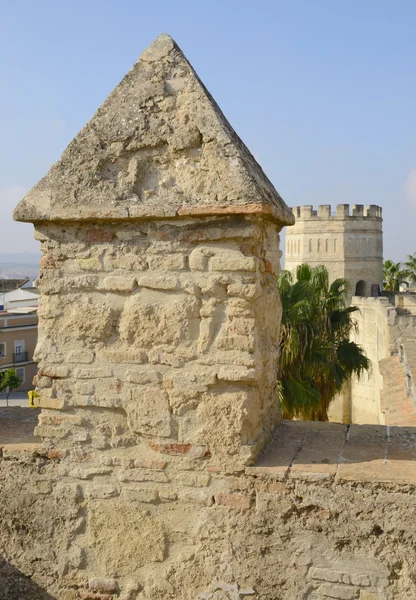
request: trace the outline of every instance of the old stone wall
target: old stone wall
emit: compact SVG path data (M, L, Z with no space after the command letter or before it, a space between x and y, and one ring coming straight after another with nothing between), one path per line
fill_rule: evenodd
M97 449L128 448L133 459L143 454L151 460L162 460L165 454L174 454L211 463L246 464L253 461L279 419L275 396L277 351L280 314L275 278L279 268L279 238L275 224L255 217L232 216L220 218L112 224L85 223L65 228L54 224L37 225L37 237L41 240L43 255L38 285L41 295L39 310L39 338L35 359L39 361L38 404L43 410L38 432L52 448L75 450L89 445Z
M416 474L409 444L414 439L414 431L395 432L389 443L392 460L384 465L383 431L369 428L351 430L346 443L340 425L287 423L272 442L271 462L266 456L255 466L228 473L179 456L167 456L144 463L144 459L133 460L125 449L79 451L47 457L42 449L21 452L14 446L4 446L0 466L2 480L0 524L0 600L195 600L211 599L234 600L323 600L330 598L357 600L403 600L416 594L416 576L413 548Z
M412 379L410 372L406 375L406 365L400 349L404 344L412 357L416 346L416 318L411 312L394 305L387 297L373 298L353 297L352 303L360 309L354 316L358 328L352 334L352 339L363 348L371 362L371 371L362 375L359 379L353 377L348 392L344 396L336 399L330 408L330 420L345 422L342 415L349 413L348 423L379 423L393 425L416 424L414 403L406 389L412 385L406 379ZM398 303L403 304L398 298ZM349 404L349 410L345 409Z

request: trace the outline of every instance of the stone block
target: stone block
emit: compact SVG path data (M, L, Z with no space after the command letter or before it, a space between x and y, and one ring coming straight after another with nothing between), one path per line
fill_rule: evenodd
M75 379L97 379L108 378L113 376L113 370L106 368L96 368L90 367L92 368L78 368L74 369L73 375Z
M151 459L142 458L134 459L134 466L138 468L146 469L151 470L158 470L162 471L166 467L167 463L163 460Z
M130 481L143 482L148 481L161 483L165 483L169 481L166 472L152 469L143 469L135 468L129 470L123 471L119 473L118 477L120 481Z
M365 590L361 590L359 600L378 600L378 596L377 593L371 591Z
M35 407L47 409L53 409L60 410L65 408L65 402L63 398L53 398L45 396L41 393L36 399L35 397L33 402Z
M92 363L95 357L95 353L92 351L77 349L69 352L67 360L71 363Z
M200 506L204 506L208 507L213 506L214 502L214 496L212 492L208 489L202 489L194 490L190 488L185 490L180 490L178 493L179 500L184 503Z
M216 256L212 257L209 261L209 271L242 271L255 272L257 267L257 259L254 257L246 257L243 255L234 255L229 256Z
M114 593L118 592L119 588L117 581L114 579L107 579L94 577L89 580L88 583L89 588L94 591L104 593Z
M308 573L308 576L313 579L331 582L346 583L350 583L348 574L332 569L327 568L311 567Z
M217 505L235 509L241 509L243 510L250 509L252 504L252 498L249 496L241 494L229 494L223 493L215 496L215 501Z
M340 600L353 600L357 598L358 588L344 585L341 585L326 583L321 585L320 585L317 591L321 594L326 597L332 598Z
M69 369L67 366L63 365L49 364L41 363L39 370L39 375L51 378L64 378L68 377L69 373Z
M85 490L86 495L90 498L97 499L101 499L112 498L118 496L119 494L117 487L111 484L102 484L100 485L94 485L90 487ZM99 590L102 591L115 591L113 590Z
M169 408L168 398L165 391L157 387L145 386L135 387L131 394L131 398L125 404L127 414L128 424L131 430L141 434L151 434L163 437L169 437L171 434L171 414Z
M148 358L146 352L132 348L127 346L127 347L115 349L110 349L106 348L99 351L99 357L104 360L111 363L130 364L143 364L147 362Z
M136 286L136 277L120 276L113 276L111 277L107 277L103 280L102 285L99 286L100 289L117 292L131 292Z
M134 489L124 488L122 494L123 500L127 501L131 501L145 503L157 503L159 499L158 491L150 489Z
M209 485L211 477L208 473L202 473L187 471L178 471L174 477L174 481L186 486L193 487L205 487Z
M160 255L147 255L147 262L150 270L174 271L179 270L179 271L187 269L187 262L186 257L182 254L162 254Z

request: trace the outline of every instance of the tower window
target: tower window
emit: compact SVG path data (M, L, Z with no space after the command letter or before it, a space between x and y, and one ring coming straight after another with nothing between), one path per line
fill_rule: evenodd
M355 290L355 296L366 296L366 282L363 280L361 280L357 282Z

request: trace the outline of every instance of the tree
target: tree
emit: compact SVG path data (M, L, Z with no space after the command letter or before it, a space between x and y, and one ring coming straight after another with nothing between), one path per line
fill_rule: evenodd
M10 391L19 387L22 383L21 377L19 377L14 369L10 368L5 371L0 372L0 393L7 390L6 397L6 403L8 407L8 402Z
M337 279L329 286L328 270L323 265L313 268L306 264L302 264L292 273L285 271L278 277L278 288L282 305L282 314L279 361L278 368L278 392L284 418L298 417L311 420L328 420L327 414L330 402L353 375L359 376L370 369L370 362L360 347L349 339L351 330L356 326L352 316L359 308L346 305L346 293L349 285L345 279Z
M390 260L388 260L383 263L383 290L389 291L398 292L402 283L405 282L407 273L401 267L401 262L396 263Z
M416 285L416 252L412 255L407 255L407 260L404 264L405 268L405 273L409 284L412 285Z

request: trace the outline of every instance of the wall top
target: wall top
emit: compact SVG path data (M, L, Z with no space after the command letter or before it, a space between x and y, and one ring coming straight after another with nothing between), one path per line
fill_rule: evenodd
M81 220L145 218L224 214L265 214L282 224L294 224L293 215L242 141L236 134L178 46L168 35L162 34L142 54L136 63L87 124L65 150L61 158L19 204L14 213L15 220L31 222L63 220Z
M336 207L335 212L332 212L331 205L319 205L315 210L312 205L305 205L292 207L292 211L296 219L341 219L347 219L366 218L382 220L382 207L375 205L365 205L367 206L356 204L351 205L345 204L338 204Z

